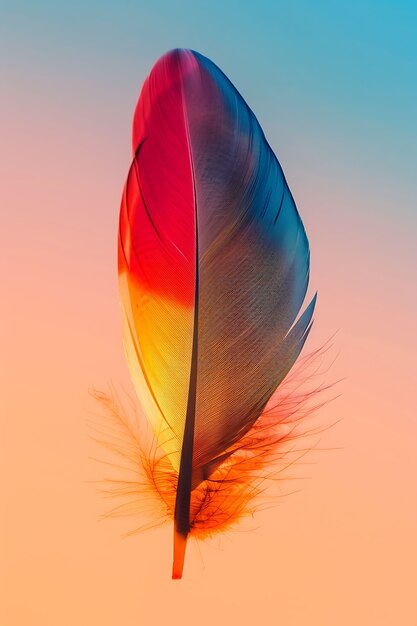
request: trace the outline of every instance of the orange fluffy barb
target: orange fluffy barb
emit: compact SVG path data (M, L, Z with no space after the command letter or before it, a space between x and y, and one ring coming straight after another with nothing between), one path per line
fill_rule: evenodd
M301 460L313 447L311 436L320 434L327 427L315 425L313 421L316 413L328 400L324 395L333 385L316 384L316 380L323 375L321 364L328 349L325 347L300 359L273 396L260 417L249 432L227 452L227 457L211 475L192 491L190 513L190 536L203 539L233 528L244 518L277 501L269 481L286 481L290 479L286 471ZM105 517L131 516L141 523L126 534L130 535L170 522L174 517L178 474L152 434L145 434L146 420L138 413L136 404L127 396L129 408L124 405L114 390L109 394L94 390L93 395L105 411L100 421L94 421L95 440L115 457L115 463L103 462L111 467L114 477L102 481L102 495L118 500L119 504L108 512Z
M265 138L258 121L233 85L213 62L192 50L174 50L159 60L144 83L133 119L133 159L123 193L119 218L118 259L120 299L123 315L123 344L142 415L148 421L157 442L147 450L138 434L125 456L137 467L140 459L143 481L159 500L165 516L174 518L173 578L181 578L187 539L191 536L201 537L227 528L252 506L253 497L259 492L269 464L283 459L282 445L295 437L301 414L294 410L305 402L305 396L286 396L284 381L300 355L311 328L316 297L305 303L309 279L310 255L306 233L280 165ZM114 400L102 398L117 419L123 415Z

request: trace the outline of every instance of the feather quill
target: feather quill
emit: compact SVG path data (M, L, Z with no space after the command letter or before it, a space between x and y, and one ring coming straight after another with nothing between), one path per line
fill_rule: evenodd
M133 121L133 158L121 201L118 244L119 287L124 323L123 338L128 364L143 414L149 420L162 451L165 474L173 478L175 499L170 505L174 519L173 578L181 578L188 536L215 525L208 501L223 481L236 480L241 490L226 495L238 505L243 486L239 479L239 463L245 471L242 449L271 442L270 421L265 429L265 407L298 358L311 327L315 296L300 316L309 280L309 248L305 231L283 173L256 118L234 86L216 65L196 51L180 49L165 54L155 65L142 88Z

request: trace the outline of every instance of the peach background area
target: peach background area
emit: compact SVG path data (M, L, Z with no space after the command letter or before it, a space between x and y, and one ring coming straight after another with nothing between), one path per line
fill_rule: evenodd
M8 626L133 626L141 624L282 624L286 626L414 626L417 622L415 591L417 552L415 376L415 251L412 240L413 220L399 211L412 197L390 187L382 192L375 171L369 176L354 162L346 172L341 143L309 134L301 125L281 132L277 121L266 120L265 131L281 159L309 235L312 249L312 285L320 291L315 326L309 347L317 346L338 330L334 343L339 356L325 380L345 379L339 386L342 396L321 412L322 421L343 420L322 436L322 447L340 449L313 453L309 458L314 464L293 470L307 479L276 508L259 514L251 525L257 530L233 533L198 548L190 544L183 581L170 581L172 528L168 527L124 540L119 536L133 526L131 520L97 521L107 507L88 481L106 473L89 458L97 453L88 439L86 421L94 407L87 390L93 385L105 389L109 381L132 388L123 356L116 276L116 230L120 195L129 160L130 121L135 96L116 109L97 86L96 100L83 100L84 80L69 105L61 82L52 90L45 75L24 84L15 79L10 99L2 103L3 134L0 165L5 182L0 189L1 225L0 240L2 300L0 333L1 357L1 561L2 623Z

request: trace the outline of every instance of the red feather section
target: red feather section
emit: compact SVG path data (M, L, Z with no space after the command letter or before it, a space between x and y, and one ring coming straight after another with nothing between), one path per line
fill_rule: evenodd
M143 289L175 300L185 305L193 306L195 294L195 271L196 259L194 191L182 92L183 75L186 70L183 57L181 65L177 55L173 54L160 59L143 86L134 117L133 132L133 160L122 201L120 220L119 259L119 272L127 268L130 274ZM191 54L188 63L196 63Z

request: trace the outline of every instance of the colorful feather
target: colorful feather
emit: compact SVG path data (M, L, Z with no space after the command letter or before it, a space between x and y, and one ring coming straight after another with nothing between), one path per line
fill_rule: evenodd
M142 412L151 424L161 451L156 479L155 467L148 470L168 510L174 516L174 549L173 578L181 578L187 537L223 528L247 499L248 483L245 476L270 456L273 443L280 439L272 429L278 420L276 413L267 413L267 404L298 358L311 326L315 297L300 316L309 280L309 246L302 223L281 168L250 108L220 69L205 57L191 50L173 50L159 60L144 83L133 120L133 159L122 198L118 245L120 292L124 321L124 346ZM263 449L263 456L252 452Z

